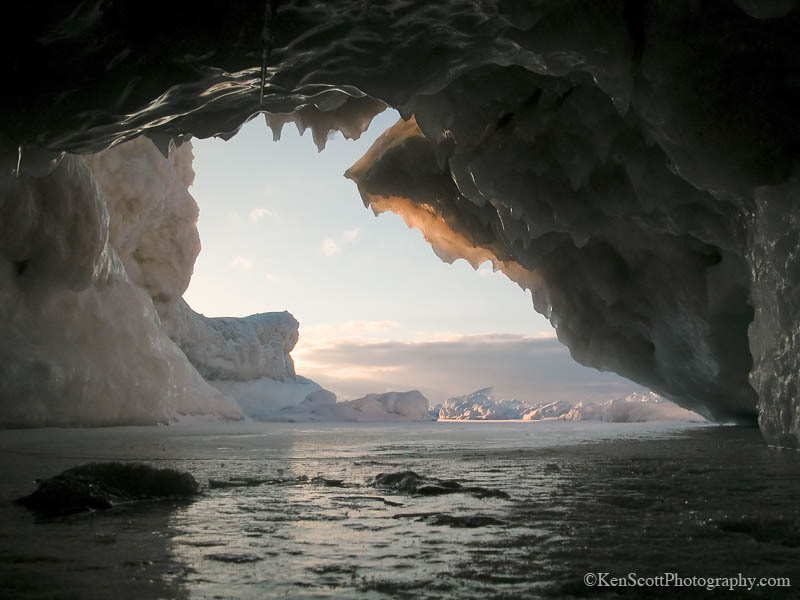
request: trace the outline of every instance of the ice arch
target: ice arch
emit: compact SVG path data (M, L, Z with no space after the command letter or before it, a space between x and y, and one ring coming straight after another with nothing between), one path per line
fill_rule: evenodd
M8 88L0 121L2 137L4 328L21 322L17 310L41 290L55 287L79 294L119 271L120 252L107 244L108 211L79 157L145 134L166 154L188 136L232 135L245 119L263 111L276 130L287 119L310 125L320 146L332 128L356 136L385 102L409 120L394 127L349 174L374 210L397 210L424 230L442 257L494 257L509 275L534 289L537 309L551 318L577 361L623 374L713 418L748 422L758 418L767 441L791 447L800 443L800 401L798 397L798 256L800 92L796 39L800 18L794 0L713 2L614 0L471 1L366 3L353 0L330 4L300 1L241 2L223 9L190 3L114 3L90 0L74 4L30 2L16 8L13 32L3 40ZM17 345L46 344L53 329L35 324L35 335L19 334ZM14 391L5 386L2 402L15 407ZM32 361L22 371L51 368ZM5 371L4 382L21 375Z

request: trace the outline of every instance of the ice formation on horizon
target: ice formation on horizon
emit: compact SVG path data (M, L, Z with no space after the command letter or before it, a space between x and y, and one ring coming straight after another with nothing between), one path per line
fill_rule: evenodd
M633 393L625 397L611 399L604 402L590 402L574 400L558 400L551 402L533 403L512 399L497 398L491 387L475 391L467 395L452 397L443 404L439 412L439 420L522 420L526 421L565 420L576 421L583 420L614 422L673 421L701 422L705 420L698 414L684 409L654 393Z
M314 421L327 422L362 422L427 421L436 420L429 414L429 400L417 390L402 392L390 392L379 394L370 394L357 399L338 402L334 393L321 389L310 394L298 405L291 409L287 409L278 414L273 414L268 420Z
M515 399L502 399L496 397L492 387L487 387L462 396L457 396L449 398L443 403L438 413L438 419L443 420L512 420L521 419L524 414L532 408L528 403Z

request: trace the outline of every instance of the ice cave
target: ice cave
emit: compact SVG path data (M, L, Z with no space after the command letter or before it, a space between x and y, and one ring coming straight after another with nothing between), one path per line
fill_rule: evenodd
M3 39L6 80L0 123L0 279L0 422L1 426L152 424L190 413L238 419L242 408L233 400L295 376L290 352L297 339L297 322L287 313L267 313L241 319L205 319L182 301L199 248L196 206L187 190L193 176L190 138L230 137L250 118L264 118L277 136L288 121L309 128L321 149L332 130L356 138L387 105L403 115L346 174L374 212L393 211L421 230L442 260L494 261L512 279L533 292L535 309L549 318L576 362L619 374L715 421L756 424L772 446L800 447L800 251L800 12L794 0L591 0L391 2L276 0L218 4L86 1L69 3L27 2L5 10L9 29Z

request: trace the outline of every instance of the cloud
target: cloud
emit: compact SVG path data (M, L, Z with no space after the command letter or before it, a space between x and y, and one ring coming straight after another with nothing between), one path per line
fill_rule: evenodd
M332 256L337 254L341 252L341 248L337 242L332 238L326 238L323 240L322 249L323 253L327 256Z
M249 219L251 223L256 224L265 217L275 215L272 211L266 208L261 207L257 207L250 211L249 215Z
M253 266L253 259L249 257L243 256L235 256L231 262L231 266L238 270L245 271L250 271Z
M359 228L355 228L350 230L347 230L342 234L341 239L343 244L347 244L353 242L360 232Z
M324 239L322 245L322 251L327 256L332 256L341 253L343 247L353 242L360 233L360 229L357 228L353 229L347 230L337 237L329 237Z
M567 349L552 337L533 337L509 334L482 334L469 336L448 335L438 340L416 342L352 340L306 345L295 356L298 373L313 379L343 398L351 398L373 393L419 389L433 402L440 402L449 397L493 385L498 395L539 402L561 399L584 400L605 400L626 395L642 388L616 375L580 366L572 360Z
M280 281L280 277L276 275L271 273L267 273L265 276L265 279L270 282L275 283Z

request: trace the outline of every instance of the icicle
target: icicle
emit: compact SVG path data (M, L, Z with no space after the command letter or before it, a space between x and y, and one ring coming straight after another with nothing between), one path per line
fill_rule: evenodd
M168 160L170 151L175 148L174 141L170 135L155 131L157 132L147 132L143 134L151 140L164 157L164 158Z

